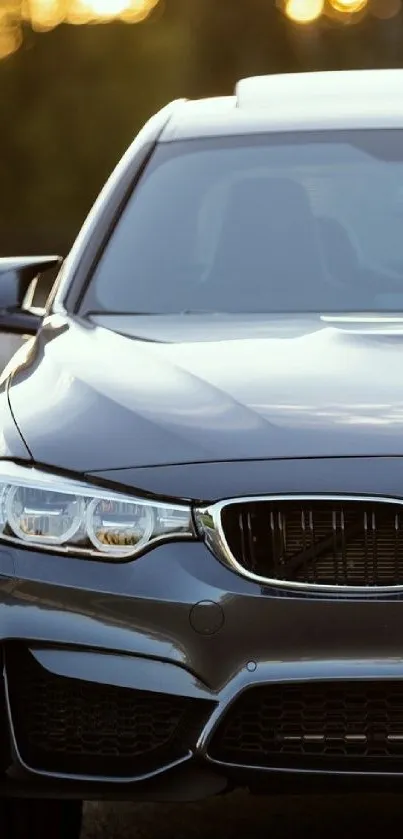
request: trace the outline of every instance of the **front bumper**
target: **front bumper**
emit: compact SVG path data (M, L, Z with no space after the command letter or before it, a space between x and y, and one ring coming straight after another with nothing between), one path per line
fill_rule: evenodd
M403 759L340 761L335 754L324 761L274 759L263 766L252 760L221 761L212 747L216 730L241 695L252 687L277 684L348 683L403 685L403 594L357 599L270 590L237 576L219 563L201 543L163 544L147 555L129 564L113 565L0 547L0 639L3 669L0 697L2 706L0 734L1 789L4 794L69 795L90 798L193 799L221 792L235 783L275 791L313 784L348 785L365 781L366 786L403 785Z

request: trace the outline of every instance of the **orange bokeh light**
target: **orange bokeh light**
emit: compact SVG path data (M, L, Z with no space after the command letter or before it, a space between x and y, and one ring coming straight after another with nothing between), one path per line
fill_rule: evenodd
M9 56L18 49L22 42L22 35L21 22L27 22L35 31L42 32L49 31L63 23L79 25L86 24L106 23L116 20L126 23L137 23L145 20L156 6L160 0L0 0L0 59Z
M286 0L285 7L285 13L289 19L296 23L303 24L308 24L313 22L319 18L324 10L325 0Z
M330 0L331 6L337 11L342 13L353 14L357 13L364 10L368 5L368 0Z
M151 12L159 0L71 0L68 6L65 18L66 22L73 24L97 23L108 22L114 20L122 20L135 23L145 19Z
M19 47L22 41L22 36L21 31L15 21L11 18L7 12L0 10L0 59L5 58L14 53Z

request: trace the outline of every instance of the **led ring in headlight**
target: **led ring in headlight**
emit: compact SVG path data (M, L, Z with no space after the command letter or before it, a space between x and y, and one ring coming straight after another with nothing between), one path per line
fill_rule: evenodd
M0 537L2 541L25 544L64 553L69 552L113 559L136 556L153 543L162 540L194 537L190 506L159 502L125 495L8 462L0 462Z
M22 486L12 486L4 491L4 523L7 523L14 535L24 541L38 542L45 541L50 544L62 544L69 541L75 537L80 528L83 517L84 507L83 500L75 496L56 492L52 492L51 499L46 491Z
M87 531L90 539L95 548L103 552L113 553L118 545L122 550L127 549L130 554L134 549L139 550L151 540L155 524L155 515L152 507L125 501L121 502L93 499L87 509Z

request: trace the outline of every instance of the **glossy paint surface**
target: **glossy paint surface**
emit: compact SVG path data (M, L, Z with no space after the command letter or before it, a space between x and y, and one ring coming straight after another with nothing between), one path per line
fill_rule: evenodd
M118 334L100 325L52 317L33 345L31 354L13 374L9 394L11 408L24 442L37 462L76 472L83 472L203 462L288 458L403 455L403 394L400 387L403 344L403 324L375 322L367 324L328 322L318 316L291 318L198 316L132 318L120 328L129 335Z
M379 70L358 70L272 75L268 77L241 81L237 86L236 95L184 103L177 107L162 132L161 141L209 136L237 135L279 131L323 130L323 127L337 129L354 128L401 127L403 123L401 91L403 73L401 69L383 69Z
M203 544L163 545L133 563L111 567L104 563L63 558L32 551L0 551L1 638L8 644L14 639L27 644L42 667L51 672L69 678L191 697L212 702L212 711L193 747L198 760L206 760L210 736L238 693L257 684L287 681L403 678L401 643L403 632L403 602L400 594L374 598L348 599L305 594L283 597L280 591L267 589L241 578L218 563ZM15 756L13 773L16 781L36 779L46 795L53 776L21 765ZM222 610L223 621L212 635L202 629L209 626L208 603ZM109 798L123 793L116 778L104 778ZM77 792L82 794L88 779L79 779L79 762L77 766ZM195 609L200 610L197 630L191 623ZM176 788L170 793L173 798L179 794Z

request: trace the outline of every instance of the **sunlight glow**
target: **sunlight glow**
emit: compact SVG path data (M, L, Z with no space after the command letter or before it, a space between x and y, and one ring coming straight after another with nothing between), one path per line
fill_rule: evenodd
M115 20L131 24L140 22L146 19L157 5L160 0L0 0L0 59L10 56L19 48L22 42L22 30L21 23L25 23L31 26L34 31L41 32L48 32L63 23L76 25L87 24L107 23Z
M95 14L101 17L119 16L123 12L130 6L130 0L90 0L92 1L86 4L90 7Z
M73 24L97 23L108 22L112 20L119 20L132 23L139 22L147 17L156 5L159 0L71 0L69 1L65 17L66 22Z
M313 22L319 18L324 10L325 0L286 0L285 9L285 13L289 19L300 24L308 24Z
M0 10L0 59L8 57L18 49L22 41L22 35L19 27L10 18L7 13Z
M54 28L63 22L64 16L62 6L58 0L25 0L22 5L22 13L23 19L30 22L34 30L39 31L48 31Z
M368 0L330 0L330 4L336 11L344 13L353 14L361 11L368 6Z

